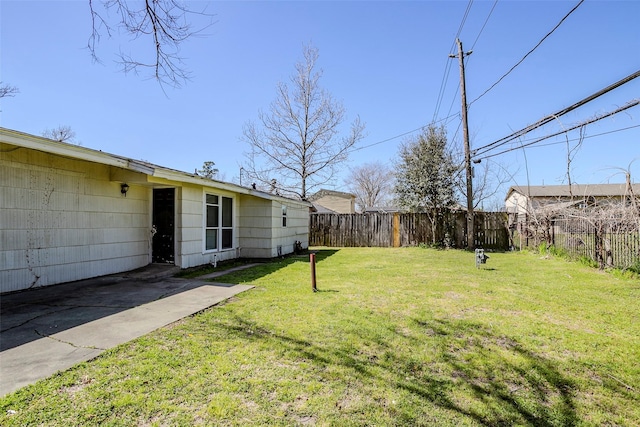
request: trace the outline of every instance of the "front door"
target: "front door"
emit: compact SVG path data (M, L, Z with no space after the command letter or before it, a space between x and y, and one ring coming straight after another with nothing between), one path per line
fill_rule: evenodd
M165 189L153 189L153 224L156 228L156 232L153 237L152 252L152 263L174 263L175 210L175 188L167 188Z

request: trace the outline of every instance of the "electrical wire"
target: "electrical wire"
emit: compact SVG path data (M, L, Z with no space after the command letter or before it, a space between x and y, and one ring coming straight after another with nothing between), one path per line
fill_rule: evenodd
M472 45L471 50L473 50L480 37L484 30L499 0L495 0L493 5L478 34Z
M347 152L350 153L375 146L383 143L391 141L416 132L421 131L429 125L424 125L414 129L383 140L379 141L363 146L354 148ZM436 124L447 120L453 117L457 116L457 114L449 116L432 123L432 124Z
M561 141L552 142L544 144L538 144L531 148L538 148L545 147L562 144L566 144L567 142L571 142L578 141L582 139L587 139L601 136L605 135L619 132L636 128L640 127L640 125L635 125L627 127L613 130L592 135L585 136L581 138L574 138Z
M506 77L517 67L533 52L543 43L545 39L549 37L580 5L584 2L584 0L580 0L558 23L553 29L549 32L528 52L500 78L479 96L472 101L468 105L470 106L485 95L497 85Z
M472 51L477 43L487 24L499 0L495 0L492 7L483 24L477 36L476 37L470 50ZM459 87L458 87L452 99L447 115L448 117L452 117L451 112L455 103L455 101L459 92ZM451 140L455 140L456 137L459 131L461 126L461 122L460 122ZM467 64L469 61L467 59Z
M358 151L359 151L363 149L372 147L392 140L411 134L421 130L424 129L424 125L420 127L412 130L386 139L368 145L355 148L354 148L348 152L350 153Z
M476 37L470 50L472 51L477 43L487 24L499 0L495 0L492 7L483 24L477 36ZM451 115L452 110L459 91L459 87L458 87L452 99L447 115ZM460 31L458 35L459 38ZM467 64L469 61L467 59ZM451 64L451 61L448 62Z
M603 119L614 115L640 104L640 100L636 99L631 101L625 105L613 111L596 117L587 121L555 133L534 140L526 144L519 145L519 146L510 148L497 153L487 155L479 158L477 154L473 156L473 160L476 161L493 157L530 146L542 141L571 131L588 125Z
M589 96L568 107L550 115L548 115L534 123L507 136L499 139L491 143L475 149L472 153L473 156L478 156L520 137L574 110L599 97L623 85L640 76L640 70L635 72Z
M445 69L441 83L432 122L436 122L436 117L438 116L441 104L444 97L444 93L446 88L446 84L452 66L451 61L447 60L445 64ZM455 49L456 41L459 37L465 24L474 0L469 0L468 4L462 19L457 33L451 46L450 51L451 52Z

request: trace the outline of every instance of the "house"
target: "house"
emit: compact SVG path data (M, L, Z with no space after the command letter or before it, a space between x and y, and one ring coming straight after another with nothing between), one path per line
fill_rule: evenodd
M0 293L78 280L131 270L153 263L169 263L184 268L236 258L270 258L294 252L296 245L308 247L309 203L251 189L96 150L51 140L0 127Z
M587 206L597 204L622 203L633 195L640 196L640 184L626 184L578 184L566 185L534 186L511 186L505 199L505 206L508 213L520 215L527 214L540 209L551 209L577 205Z
M528 236L542 234L545 239L550 239L552 220L560 215L569 208L589 209L598 206L609 206L613 204L630 202L632 197L640 195L640 184L572 184L571 188L567 185L535 186L511 186L504 201L508 217L509 228L513 231L517 230L520 234Z
M314 207L318 213L335 213L346 214L355 213L355 202L356 196L350 193L342 192L333 190L321 189L321 190L309 197L308 200L313 203Z

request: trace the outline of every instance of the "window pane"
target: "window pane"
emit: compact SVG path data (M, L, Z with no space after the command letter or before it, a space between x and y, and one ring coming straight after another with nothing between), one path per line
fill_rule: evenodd
M207 209L206 227L217 227L218 225L218 215L219 207L217 206L209 206L208 204Z
M207 194L206 197L206 203L209 204L218 204L218 196L216 195L211 195Z
M233 216L232 213L232 198L222 197L222 227L232 227Z
M222 232L222 249L225 249L232 248L233 240L232 229L223 229Z
M206 250L218 249L217 248L217 242L218 230L214 229L210 229L212 230L206 230Z
M287 206L283 205L282 208L282 226L285 227L287 226Z

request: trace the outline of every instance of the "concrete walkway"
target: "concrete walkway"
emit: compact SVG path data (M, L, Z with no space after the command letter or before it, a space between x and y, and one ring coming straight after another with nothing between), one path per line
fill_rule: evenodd
M63 284L0 296L1 312L0 341L0 396L4 395L79 363L94 358L106 350L136 338L219 303L254 286L236 285L170 277L176 271L174 267L152 265L148 268L132 272ZM228 270L217 275L227 274ZM247 268L253 265L239 267Z

